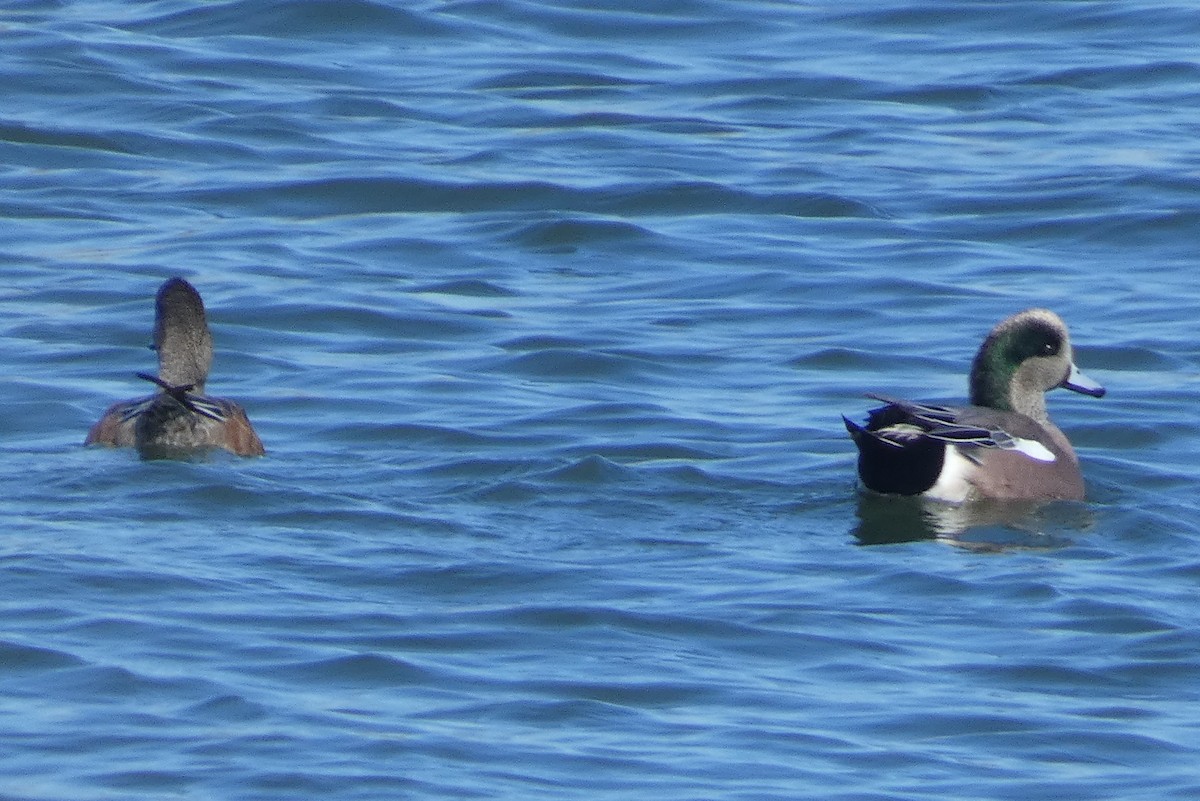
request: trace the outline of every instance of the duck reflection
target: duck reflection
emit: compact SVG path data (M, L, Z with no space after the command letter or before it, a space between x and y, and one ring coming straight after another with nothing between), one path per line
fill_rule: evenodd
M861 492L858 499L857 514L858 522L852 533L860 545L879 545L931 540L941 540L957 546L983 551L999 551L1023 549L1056 549L1074 544L1073 535L1084 531L1092 525L1094 515L1086 505L1074 502L998 501L979 501L961 504L952 504L916 497L890 496Z

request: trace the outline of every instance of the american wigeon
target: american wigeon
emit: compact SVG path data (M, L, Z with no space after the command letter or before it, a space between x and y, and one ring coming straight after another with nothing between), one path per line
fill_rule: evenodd
M1083 499L1084 485L1076 454L1066 436L1048 418L1044 393L1059 386L1099 398L1106 389L1082 374L1075 365L1066 325L1055 313L1042 309L1031 309L1005 319L990 332L975 357L970 374L970 406L959 407L927 404L869 394L886 405L870 411L865 427L843 418L859 451L858 471L863 484L871 490L889 494L918 495L955 503L976 499Z
M136 375L158 385L160 390L151 396L115 403L89 431L84 443L121 447L136 447L143 458L177 457L220 447L242 457L262 455L265 451L243 408L233 401L205 396L204 387L212 361L213 345L201 297L195 288L184 279L176 277L165 281L156 295L153 347L158 353L159 373L157 377L142 373Z

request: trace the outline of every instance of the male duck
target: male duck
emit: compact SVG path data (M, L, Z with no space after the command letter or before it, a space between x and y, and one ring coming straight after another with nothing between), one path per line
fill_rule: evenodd
M88 433L85 443L120 447L135 446L143 458L177 457L220 447L239 456L261 456L265 451L243 408L232 401L203 395L213 355L213 345L201 297L195 288L184 279L176 277L166 281L157 292L153 346L158 355L159 373L157 377L142 373L136 375L159 386L160 391L147 397L120 402L111 406Z
M886 405L870 411L865 427L842 418L859 451L858 472L865 487L881 493L917 495L954 503L977 499L1083 499L1085 489L1076 454L1066 436L1048 418L1044 392L1060 387L1100 398L1106 389L1082 374L1075 365L1066 325L1055 313L1042 309L1030 309L1004 320L991 331L975 356L970 375L970 406L959 407L924 404L871 394Z

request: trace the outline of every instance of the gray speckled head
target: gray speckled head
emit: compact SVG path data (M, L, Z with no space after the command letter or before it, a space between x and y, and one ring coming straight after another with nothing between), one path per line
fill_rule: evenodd
M980 348L973 362L970 379L971 403L978 406L1021 413L1041 423L1048 423L1044 393L1060 386L1098 396L1104 393L1103 388L1083 376L1074 365L1072 348L1065 323L1053 312L1043 309L1029 309L1004 320L991 331Z
M193 286L184 279L176 277L166 281L157 292L154 337L154 347L158 354L160 379L170 385L193 385L196 393L202 393L212 363L213 345L201 296Z

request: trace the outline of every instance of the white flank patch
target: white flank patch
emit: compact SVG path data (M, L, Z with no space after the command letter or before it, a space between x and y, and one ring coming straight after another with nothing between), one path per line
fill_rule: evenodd
M972 469L977 468L976 464L961 454L956 446L947 444L944 453L943 467L934 485L924 493L926 497L955 504L965 502L974 489L967 478Z
M1020 452L1033 459L1043 462L1052 462L1056 461L1056 457L1052 452L1039 442L1035 440L1019 438L1014 438L1014 445L1013 449Z

